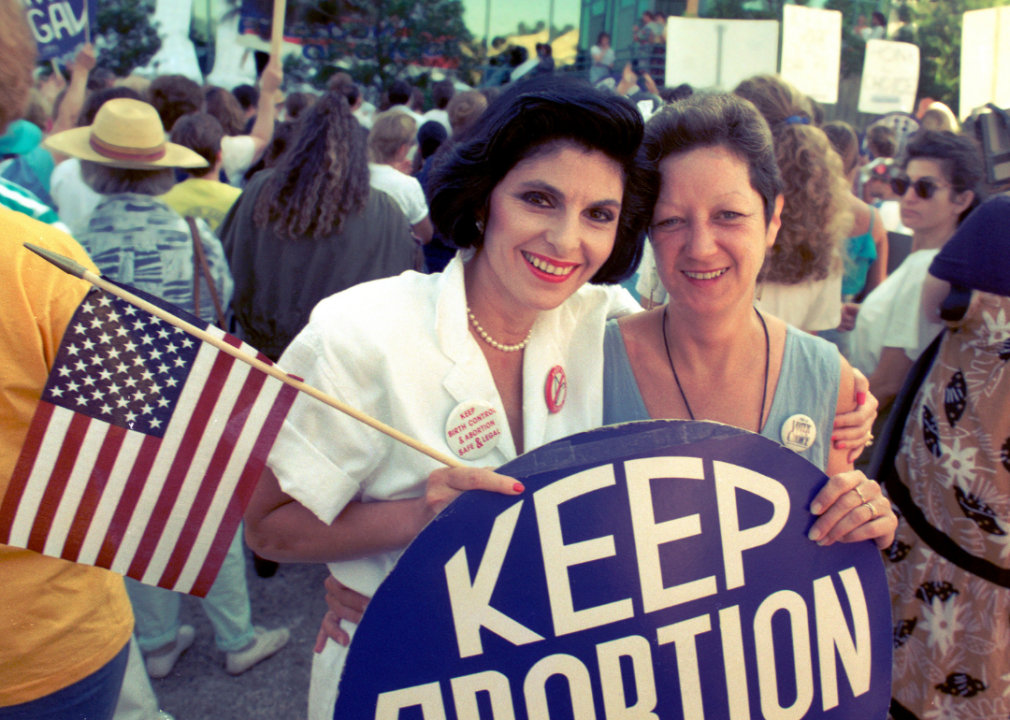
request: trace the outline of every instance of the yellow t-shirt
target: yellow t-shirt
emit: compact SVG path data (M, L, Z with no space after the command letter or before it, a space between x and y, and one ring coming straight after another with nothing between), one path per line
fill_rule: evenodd
M159 198L181 215L204 219L210 227L215 232L242 191L225 183L197 178L190 178L177 184L167 193Z
M103 569L81 565L0 544L0 707L24 703L50 694L87 677L108 663L125 646L133 629L133 615L121 576ZM65 328L88 288L87 283L68 275L21 246L26 240L67 256L95 270L82 248L70 236L14 211L0 207L0 498L5 492Z

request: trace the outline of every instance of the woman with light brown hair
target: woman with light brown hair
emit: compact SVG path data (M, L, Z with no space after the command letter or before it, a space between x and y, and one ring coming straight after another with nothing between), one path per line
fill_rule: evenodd
M846 353L847 337L841 334L853 330L858 309L857 298L877 287L887 276L888 241L887 232L879 211L850 192L848 198L855 220L851 235L846 241L845 270L842 283L842 296L843 302L842 321L836 332L829 331L831 339ZM825 124L823 128L842 161L846 180L851 188L859 171L858 139L854 130L846 123L838 121Z
M235 96L229 91L219 87L209 87L204 90L205 108L206 113L212 116L220 122L227 136L237 136L244 135L246 121L244 112L241 105Z
M742 82L733 93L753 103L769 125L774 142L776 160L782 176L785 202L782 212L782 228L766 257L758 279L758 307L807 332L834 329L840 324L843 244L852 229L853 218L841 161L824 132L813 124L813 109L808 98L778 76L756 76Z

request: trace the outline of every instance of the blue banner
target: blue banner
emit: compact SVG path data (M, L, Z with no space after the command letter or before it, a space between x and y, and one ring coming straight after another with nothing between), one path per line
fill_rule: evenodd
M86 41L86 29L90 24L93 28L97 10L97 0L25 0L27 14L38 48L39 60L47 60L73 55Z
M821 547L805 537L815 519L808 505L827 478L793 451L755 434L714 423L657 421L602 428L544 446L506 465L500 472L522 480L527 490L519 497L467 492L421 533L373 598L351 644L334 715L341 720L652 720L850 718L873 720L886 717L890 694L892 632L889 595L880 553L872 542Z

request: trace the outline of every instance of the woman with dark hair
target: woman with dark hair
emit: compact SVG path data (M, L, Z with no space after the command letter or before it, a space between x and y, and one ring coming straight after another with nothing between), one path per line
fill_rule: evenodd
M218 230L236 282L233 309L243 337L275 361L308 321L313 308L322 299L359 283L398 274L415 266L416 249L405 216L387 194L370 190L367 160L351 110L341 94L329 92L303 114L291 144L273 168L257 173Z
M597 43L591 47L590 52L592 63L589 76L590 82L595 85L598 82L610 76L613 72L613 68L615 60L615 53L611 46L611 37L609 33L602 31L598 34Z
M569 77L542 77L509 88L431 172L431 216L441 233L462 250L439 275L410 274L353 288L319 303L309 324L280 359L282 367L415 438L463 461L469 467L449 470L427 457L317 403L295 400L247 512L249 545L259 554L279 561L328 562L332 574L360 593L372 595L409 541L463 489L483 489L515 494L523 488L481 466L498 467L526 450L602 424L602 343L605 318L635 310L633 298L617 288L600 286L627 277L639 260L652 187L641 175L636 155L643 131L642 116L632 104ZM331 717L346 649L329 640L314 659L309 718ZM446 422L461 415L484 416L482 433L464 443ZM566 381L567 396L544 391Z
M920 131L906 144L901 176L891 179L892 189L900 199L902 223L913 231L911 252L893 274L866 297L860 307L852 334L850 358L855 366L870 376L871 389L885 406L895 397L913 363L942 329L940 324L918 312L923 285L930 263L961 223L980 202L983 191L984 168L978 149L970 139L942 131Z
M811 503L811 512L821 516L813 525L809 537L821 545L873 539L883 548L892 542L896 520L878 485L853 469L849 449L832 443L834 416L855 409L853 371L834 346L758 310L754 304L757 281L782 223L784 183L777 167L775 147L768 125L751 103L731 94L699 94L663 109L648 122L642 152L662 183L649 232L659 276L670 297L668 305L608 323L605 345L604 420L606 424L652 419L710 420L750 430L790 447L832 477Z

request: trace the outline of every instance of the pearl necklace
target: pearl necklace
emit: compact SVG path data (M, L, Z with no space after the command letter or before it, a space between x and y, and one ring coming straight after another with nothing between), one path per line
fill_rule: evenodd
M480 337L487 343L494 348L500 351L507 352L522 350L529 343L532 333L532 328L524 340L519 343L512 345L505 345L494 340L481 326L468 306L467 307L467 313L473 326Z

